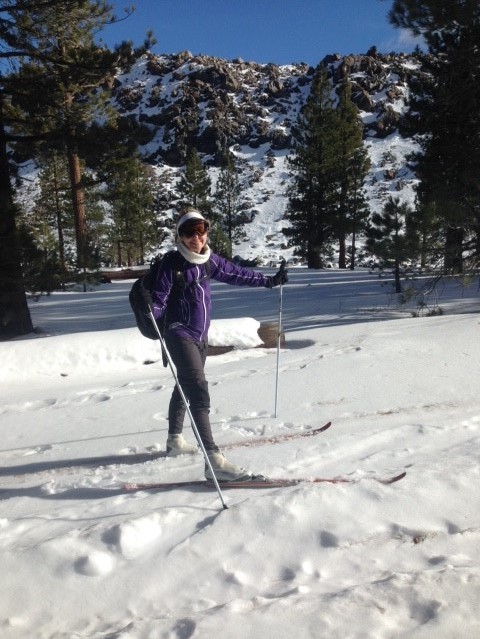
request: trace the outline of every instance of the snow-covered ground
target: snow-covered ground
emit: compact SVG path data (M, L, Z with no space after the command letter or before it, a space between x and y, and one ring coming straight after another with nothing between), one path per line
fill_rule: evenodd
M38 336L0 344L2 401L0 468L0 636L4 639L292 639L399 639L475 639L480 636L480 492L479 301L477 281L465 289L453 281L439 289L443 315L412 317L407 307L398 307L389 282L367 272L313 272L297 268L282 291L286 346L280 353L278 415L274 417L276 349L242 348L207 360L213 407L211 417L219 445L256 437L307 431L332 419L332 428L314 437L228 450L226 455L239 464L272 477L347 477L358 481L347 484L303 484L283 489L223 491L229 509L223 511L217 492L194 489L126 494L121 488L126 481L166 481L203 478L202 456L169 458L163 455L167 429L166 414L173 378L159 360L158 345L139 336L126 300L130 282L117 282L90 293L58 293L31 304L34 323L45 331ZM228 342L232 324L223 320L250 317L260 323L277 319L279 291L239 289L213 283L217 342ZM237 345L252 337L256 322L235 322ZM404 480L386 487L371 479L407 470Z

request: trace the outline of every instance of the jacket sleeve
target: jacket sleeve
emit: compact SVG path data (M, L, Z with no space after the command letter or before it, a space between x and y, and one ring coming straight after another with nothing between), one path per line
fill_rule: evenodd
M216 280L231 285L257 287L271 287L270 278L259 272L248 269L238 266L226 259L212 253L210 260L212 267L211 277Z
M168 298L172 288L173 288L174 272L173 266L169 260L163 259L153 275L152 290L152 295L153 315L156 320L162 317L166 310Z

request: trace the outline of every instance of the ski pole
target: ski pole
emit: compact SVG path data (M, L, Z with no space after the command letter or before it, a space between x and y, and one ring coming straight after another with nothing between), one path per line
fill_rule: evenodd
M186 408L195 436L204 456L206 462L212 474L214 484L220 498L223 508L224 509L228 509L210 460L201 438L187 399L179 382L174 365L158 326L153 315L153 312L150 310L148 315L154 327L160 341L162 352L166 357L176 384Z
M276 369L275 397L274 416L276 419L277 415L278 394L279 378L279 366L280 348L282 328L282 321L283 299L283 284L280 284L279 293L279 316L278 325L277 346ZM281 264L280 271L284 271L286 264L285 260L282 260Z

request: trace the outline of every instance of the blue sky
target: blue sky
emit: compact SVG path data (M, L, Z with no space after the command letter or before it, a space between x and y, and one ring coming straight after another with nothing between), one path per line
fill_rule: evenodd
M137 0L133 0L136 10L133 16L119 24L108 27L103 35L105 42L112 45L126 39L141 44L148 29L152 29L157 40L153 51L157 53L177 53L186 49L195 54L206 54L230 60L237 58L262 63L288 64L294 62L306 62L315 66L328 53L364 53L374 44L380 52L400 51L409 52L416 46L410 35L390 26L386 15L392 4L392 0ZM110 0L118 16L123 15L123 9L133 3L126 0Z

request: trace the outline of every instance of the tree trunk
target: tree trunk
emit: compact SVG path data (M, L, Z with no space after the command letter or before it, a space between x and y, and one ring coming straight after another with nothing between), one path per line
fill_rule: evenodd
M307 264L308 268L321 269L323 266L320 247L317 246L309 242L307 249Z
M480 260L480 226L478 213L476 213L475 218L477 222L473 227L474 237L475 235L474 244L474 261L477 266Z
M460 227L447 227L445 238L445 247L444 266L446 271L458 274L463 272L463 259L462 255L464 234L464 229Z
M57 164L55 156L54 159L54 195L56 212L57 228L59 247L59 254L62 276L62 290L65 285L65 278L67 271L65 253L65 243L64 239L62 215L59 190L60 190L57 169Z
M79 268L85 269L87 265L86 263L87 235L85 208L84 190L83 190L80 160L78 155L73 148L68 148L67 152L72 198L74 217L76 238L77 258L77 264Z
M15 217L15 208L10 178L1 100L0 97L0 341L33 332L33 327L25 293L21 268L21 259L16 230Z
M402 292L402 289L400 275L400 264L398 259L395 259L394 269L395 291L398 294Z
M343 231L339 235L339 256L338 267L341 269L346 269L346 237Z
M422 231L420 249L420 268L425 269L427 265L428 238L428 235L426 231Z
M139 241L140 254L139 261L140 265L144 265L145 263L145 247L143 237L143 232L140 236Z
M356 231L354 230L352 234L351 250L350 269L352 272L355 268L356 252Z

